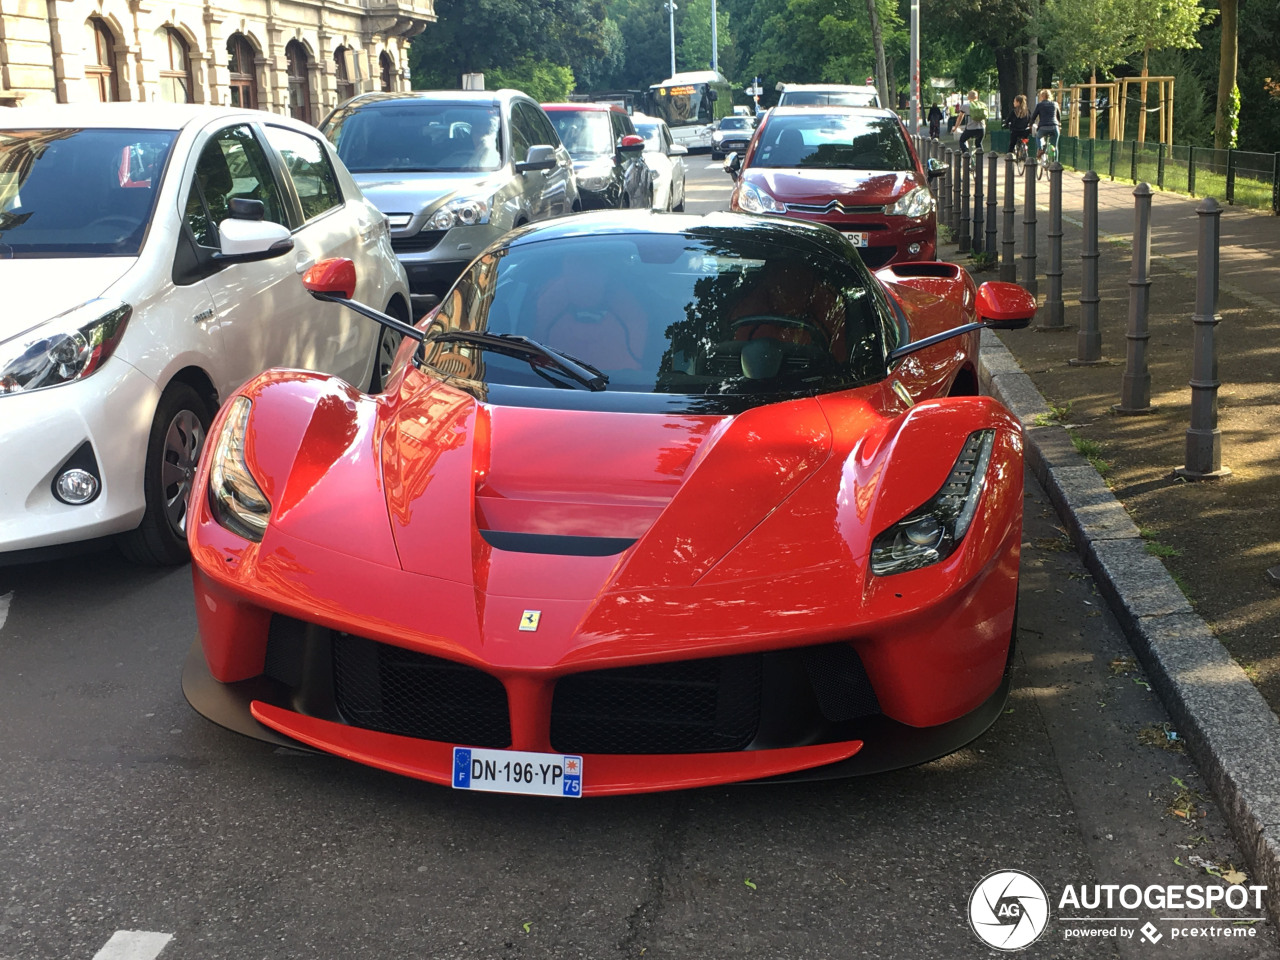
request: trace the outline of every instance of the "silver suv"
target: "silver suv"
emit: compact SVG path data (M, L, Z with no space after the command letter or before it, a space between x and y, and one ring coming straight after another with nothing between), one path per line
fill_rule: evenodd
M580 202L571 159L539 103L517 91L452 91L363 94L342 104L320 125L366 196L388 217L393 247L408 273L415 317L433 306L475 257L492 242L519 225L580 210Z

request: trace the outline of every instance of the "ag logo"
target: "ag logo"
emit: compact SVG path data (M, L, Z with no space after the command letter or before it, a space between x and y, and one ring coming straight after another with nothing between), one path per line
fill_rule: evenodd
M974 933L986 944L999 950L1012 951L1023 949L1039 938L1047 927L1049 916L1048 897L1043 887L1031 875L1015 870L1005 870L991 873L976 885L969 899L969 921Z

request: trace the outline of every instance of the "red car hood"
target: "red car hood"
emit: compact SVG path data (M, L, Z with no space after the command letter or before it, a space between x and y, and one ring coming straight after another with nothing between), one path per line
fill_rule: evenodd
M918 184L914 171L889 172L846 170L810 170L754 168L744 174L745 180L762 186L776 199L789 203L824 205L835 198L848 206L888 205Z
M822 465L831 448L830 429L818 403L811 399L749 410L736 416L685 416L488 406L447 387L430 386L397 409L382 442L382 469L395 549L404 570L444 580L465 580L484 594L585 600L602 590L693 585Z

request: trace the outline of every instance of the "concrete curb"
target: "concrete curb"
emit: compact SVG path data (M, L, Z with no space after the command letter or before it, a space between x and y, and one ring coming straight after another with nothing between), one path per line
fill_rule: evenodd
M983 391L1004 403L1026 425L1026 463L1048 494L1194 758L1212 788L1250 866L1250 883L1267 885L1266 905L1273 920L1280 919L1280 722L1256 688L1192 608L1157 557L1149 555L1135 525L1092 466L1075 449L1066 430L1058 424L1037 425L1037 418L1050 412L1042 396L995 334L983 331L978 373Z

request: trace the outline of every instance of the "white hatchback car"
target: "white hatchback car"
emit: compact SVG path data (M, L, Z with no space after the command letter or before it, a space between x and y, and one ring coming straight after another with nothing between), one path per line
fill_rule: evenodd
M386 219L362 194L325 139L313 127L278 115L228 108L151 104L21 107L0 112L0 285L6 301L0 324L0 565L57 554L72 543L116 534L127 556L140 562L175 563L186 560L185 521L191 481L210 421L222 398L250 377L271 366L295 366L335 374L362 388L377 389L401 339L345 308L316 301L305 290L298 274L323 257L348 257L357 263L358 298L406 321L410 318L407 278L392 249Z
M638 134L645 139L644 156L653 176L653 195L652 206L654 210L666 212L674 211L681 212L685 210L686 188L686 167L685 158L689 150L682 144L675 143L669 127L662 119L634 113L632 120Z

